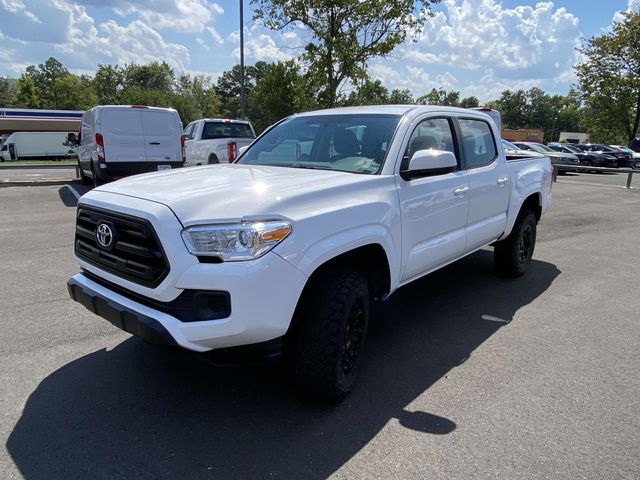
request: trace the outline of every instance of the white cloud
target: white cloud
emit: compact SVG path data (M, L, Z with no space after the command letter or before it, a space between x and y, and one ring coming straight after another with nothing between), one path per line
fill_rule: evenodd
M136 14L141 20L157 29L169 29L181 32L194 33L201 33L214 16L218 16L224 14L224 9L220 4L203 0L84 0L84 4L90 4L97 7L105 7L113 9L118 15L125 17Z
M30 64L39 63L51 54L59 58L65 66L75 71L82 70L95 70L98 63L146 63L154 61L166 61L170 66L183 71L190 62L189 51L185 46L165 41L160 33L141 20L135 20L125 25L120 25L114 19L96 25L94 20L87 12L85 7L65 0L51 0L38 11L43 18L47 18L50 25L36 25L27 30L16 29L11 23L18 21L14 18L0 18L0 26L4 35L3 42L3 50L11 52L12 61L0 57L0 68L10 71L15 71L19 64ZM43 54L43 45L54 51Z
M302 52L303 40L303 30L297 29L289 30L280 34L274 34L263 27L255 24L250 28L245 28L245 33L244 37L245 45L245 61L249 62L264 61L268 62L285 61L296 57ZM239 31L234 31L228 35L224 42L230 45L239 45L231 51L233 58L239 62L240 54L239 42L240 38Z
M196 43L201 46L204 50L209 51L210 51L210 48L206 41L199 37L196 38Z
M580 34L577 17L562 8L555 9L552 2L541 2L533 6L519 6L511 9L503 7L497 0L464 0L460 2L445 0L446 13L438 12L427 23L424 31L417 43L404 47L400 53L406 59L425 64L450 64L465 68L490 68L515 71L536 67L539 76L555 76L558 72L572 67L575 56L574 48L579 44Z
M627 3L627 8L624 12L640 12L640 0L628 0ZM619 12L615 12L613 18L612 17L612 22L617 22L621 21L625 18L624 17L621 12L617 11Z
M219 45L223 43L223 40L219 33L218 33L214 27L209 26L205 28L209 33L214 42Z
M32 11L28 10L23 0L0 0L0 7L7 12L13 14L22 15L26 18L32 22L37 23L42 23L41 21Z

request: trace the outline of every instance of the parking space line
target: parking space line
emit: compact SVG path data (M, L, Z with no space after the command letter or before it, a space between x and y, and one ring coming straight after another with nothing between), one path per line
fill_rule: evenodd
M66 186L76 198L78 200L80 199L81 195L73 186L67 184Z

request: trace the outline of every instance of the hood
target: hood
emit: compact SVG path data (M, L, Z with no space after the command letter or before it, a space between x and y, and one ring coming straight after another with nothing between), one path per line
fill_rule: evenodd
M381 176L321 170L279 167L229 164L220 164L200 167L183 168L162 172L134 176L103 185L95 190L108 192L153 201L168 206L185 226L210 222L220 223L233 222L252 217L289 218L293 219L311 211L310 203L332 195L339 201L340 194L353 195L359 191L359 186L382 180Z

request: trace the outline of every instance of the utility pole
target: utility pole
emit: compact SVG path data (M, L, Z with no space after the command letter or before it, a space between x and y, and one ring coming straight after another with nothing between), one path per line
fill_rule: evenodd
M244 30L243 7L243 0L239 0L240 31L240 115L241 119L245 119L245 101L244 60Z

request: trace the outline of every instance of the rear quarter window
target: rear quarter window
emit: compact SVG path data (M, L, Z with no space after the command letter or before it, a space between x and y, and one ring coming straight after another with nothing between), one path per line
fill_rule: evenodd
M463 149L467 164L467 168L475 168L490 164L494 161L497 156L497 150L491 129L488 123L483 120L467 119L459 119L459 123L463 141Z

